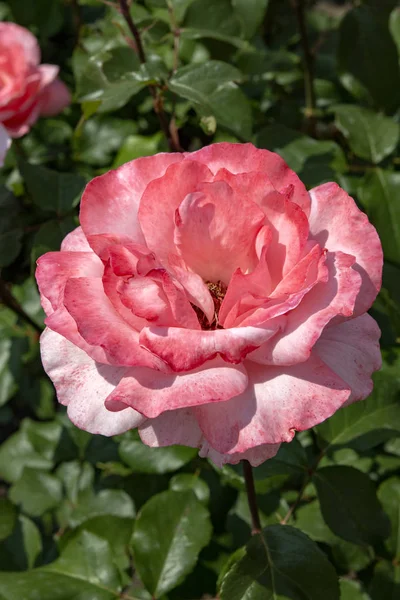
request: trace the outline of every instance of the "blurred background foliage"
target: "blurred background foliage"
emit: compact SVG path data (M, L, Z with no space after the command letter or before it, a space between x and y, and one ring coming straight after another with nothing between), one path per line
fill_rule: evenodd
M138 53L128 23L113 0L10 0L0 2L0 18L27 26L40 40L44 62L60 64L61 76L74 94L74 103L60 117L39 121L27 136L13 144L0 175L0 477L0 600L192 600L218 598L222 600L391 600L400 597L400 165L399 142L400 92L400 8L395 0L316 1L288 0L145 0L133 2L128 12L141 36L145 58ZM309 188L327 181L338 181L366 211L381 237L385 253L384 285L371 312L382 329L383 370L376 374L374 391L368 400L341 410L327 422L283 445L277 456L254 470L264 532L263 545L258 536L250 540L250 524L241 466L217 469L187 448L148 449L133 432L110 439L81 432L70 423L42 369L37 345L44 318L33 276L37 256L59 248L62 238L77 225L79 196L87 180L135 158L178 147L190 151L221 140L248 142L280 153Z

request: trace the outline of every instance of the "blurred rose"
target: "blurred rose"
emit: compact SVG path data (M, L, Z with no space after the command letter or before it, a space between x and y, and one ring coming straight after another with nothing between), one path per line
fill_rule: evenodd
M371 373L380 367L379 328L367 313L381 285L382 251L377 232L352 200L336 183L323 184L309 192L278 155L247 144L215 144L191 154L163 154L135 160L90 182L83 195L80 216L81 226L66 237L59 252L49 253L39 258L37 276L48 324L41 341L43 364L72 420L79 428L111 436L138 426L141 439L150 446L181 444L201 448L201 456L209 456L216 464L235 463L246 457L255 466L275 454L281 442L289 442L297 431L315 426L346 404L365 398L372 390Z
M36 38L27 30L15 24L2 22L0 26L0 121L7 130L11 137L19 137L27 133L32 125L41 116L50 116L58 114L70 103L70 94L64 83L57 79L58 67L54 65L40 64L40 51Z

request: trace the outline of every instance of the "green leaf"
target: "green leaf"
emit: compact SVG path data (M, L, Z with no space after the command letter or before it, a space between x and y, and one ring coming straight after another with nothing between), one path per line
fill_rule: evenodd
M104 117L100 118L92 119L84 124L80 137L76 140L75 151L75 158L81 162L97 167L109 165L113 156L117 151L121 151L126 141L136 133L137 126L133 121L111 117Z
M231 567L223 578L220 590L220 600L322 600L339 600L339 587L334 569L320 549L306 535L291 526L273 525L264 529L261 534L254 535L243 550L242 555Z
M399 55L400 55L400 8L395 8L392 12L390 16L389 22L389 26L391 34L396 44Z
M248 138L251 134L252 121L250 104L235 82L242 79L241 73L234 67L221 61L211 60L204 64L196 65L189 65L178 69L172 77L169 83L169 89L182 97L191 101L200 112L202 116L214 115L219 125L225 127L241 138Z
M340 582L340 596L341 600L370 600L368 594L364 593L361 586L358 582L347 579L342 579Z
M199 502L193 492L189 490L180 492L168 491L153 496L144 506L138 515L135 525L132 541L136 567L146 587L154 598L158 598L168 591L177 586L194 567L201 549L208 544L211 534L211 525L208 512L201 502Z
M20 477L25 466L34 469L51 469L53 465L53 457L59 440L61 435L61 425L55 422L47 423L41 423L33 421L29 419L25 419L22 423L20 430L11 436L4 442L0 448L0 476L9 482L16 482Z
M395 430L400 431L400 406L398 401L400 386L400 380L397 361L393 366L384 365L381 371L374 375L374 389L371 395L362 402L355 403L338 411L326 421L314 428L317 433L327 442L331 445L345 444L365 434L377 435L382 429L391 431Z
M59 0L35 0L35 2L22 2L19 0L8 0L11 9L16 22L25 27L37 27L41 36L45 38L52 36L60 30L64 21L63 8Z
M57 506L61 500L62 496L62 489L61 482L54 476L46 472L35 469L25 467L20 478L10 489L10 499L15 503L21 505L23 511L31 516L40 516Z
M378 497L386 513L389 517L391 522L391 533L386 543L389 550L394 556L396 560L400 559L400 477L392 477L381 484L378 490Z
M62 215L68 213L78 204L82 190L85 184L85 179L77 173L60 173L41 166L30 164L20 158L19 163L20 172L24 180L26 189L34 204L43 210L54 212L58 215Z
M33 568L38 557L42 550L42 539L38 528L29 518L23 515L19 515L15 526L10 536L0 544L0 570L24 570Z
M342 20L340 27L340 36L338 54L338 65L340 73L355 78L368 90L376 106L392 112L398 108L400 101L400 78L397 48L390 34L388 23L389 12L378 6L374 7L363 4L349 11Z
M150 448L138 440L127 439L122 440L119 446L119 454L122 461L130 467L134 472L160 474L175 471L191 460L197 454L197 450L182 446L172 446L160 448Z
M20 205L18 201L10 191L3 186L0 186L0 267L5 267L13 262L20 252L21 248L22 229L19 225L18 218L20 211Z
M113 168L116 168L127 162L143 156L150 156L156 154L159 149L160 143L163 138L162 132L158 132L151 136L133 135L129 135L121 145L113 164Z
M400 589L400 565L391 563L382 559L375 567L374 574L369 592L372 600L397 600Z
M247 39L252 38L263 21L268 5L269 0L232 0L232 6L241 24L244 35Z
M359 157L376 164L380 163L385 157L389 155L396 149L399 139L399 126L393 119L356 105L338 105L333 108L335 115L335 123L338 128L343 134L347 140L352 151Z
M32 247L31 258L32 272L35 268L36 259L43 254L49 251L59 250L63 239L68 233L77 227L77 221L71 215L59 220L52 220L45 223L40 227L34 238Z
M233 9L230 0L194 0L187 11L184 23L184 27L208 30L211 32L215 32L232 37L240 35L241 29L239 18Z
M106 540L86 531L82 531L79 535L73 537L56 561L44 567L25 573L0 573L0 594L7 600L70 600L74 598L81 600L116 600L120 597L121 586L119 574L109 545ZM124 600L135 600L135 598L125 593Z
M122 490L106 489L101 491L96 495L94 495L80 502L78 506L73 510L69 520L71 526L75 527L85 521L94 517L105 515L115 516L123 518L134 518L135 514L134 506L132 500L128 494Z
M322 514L326 523L336 535L350 542L361 545L366 544L373 544L386 538L390 531L390 524L377 498L375 488L369 477L365 474L352 467L342 466L333 466L320 468L312 477L317 490Z
M78 102L101 101L98 112L107 112L114 111L124 106L130 99L147 85L154 82L154 78L150 76L143 65L139 66L138 59L130 47L118 47L92 55L86 54L81 50L75 51L74 62L76 78L76 94Z
M12 359L12 343L11 339L0 339L0 407L7 403L17 390L18 386L13 373L12 368L10 368L10 363Z
M16 522L17 514L15 507L6 497L0 497L0 541L8 537L12 532L14 528Z
M179 473L171 478L169 485L170 489L177 492L191 490L194 492L199 501L206 505L208 504L210 497L210 491L208 486L206 482L202 479L195 475L188 474L184 473Z
M358 192L361 204L366 211L372 222L376 227L381 238L384 252L386 258L400 265L400 205L397 199L397 195L400 183L400 173L378 169L369 172L360 186Z

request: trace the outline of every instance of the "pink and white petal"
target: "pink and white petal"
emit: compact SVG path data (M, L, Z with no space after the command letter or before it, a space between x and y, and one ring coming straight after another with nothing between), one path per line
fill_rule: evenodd
M326 283L321 282L308 292L297 307L287 315L286 328L268 343L259 348L248 357L252 361L267 365L291 365L306 361L309 357L313 347L321 335L327 324L335 317L339 315L350 318L353 314L354 306L361 284L361 275L352 268L354 257L341 253L341 252L327 254L326 264L329 269L329 277Z
M37 267L35 275L41 295L47 298L50 302L54 311L63 303L64 291L65 286L68 279L74 277L102 277L104 269L102 262L93 252L73 252L65 251L63 252L49 252L39 258L37 262Z
M380 333L379 327L373 318L367 313L359 317L339 324L334 324L325 328L314 348L314 352L336 373L348 384L352 391L351 396L346 404L366 398L372 392L373 384L371 377L372 373L380 369L382 362L379 343Z
M11 144L11 140L5 128L0 124L0 167L3 166L5 157L8 150Z
M151 447L163 447L177 444L192 447L200 447L203 436L192 409L188 408L181 409L164 412L154 419L146 420L139 427L139 433L142 441L147 445Z
M175 211L188 194L196 191L199 185L212 179L212 174L206 166L189 160L182 160L182 162L169 166L163 177L151 181L144 192L141 200L138 216L141 227L148 247L154 251L163 264L167 264L168 255L176 252L174 244ZM182 159L184 155L177 155Z
M248 372L249 384L244 393L226 402L204 405L194 408L200 427L206 439L213 448L223 454L243 453L252 448L266 444L277 444L291 441L296 431L301 431L317 425L335 413L346 401L351 393L349 387L315 355L305 363L288 368L268 367L245 361L245 367Z
M174 241L176 247L188 267L206 280L214 282L221 281L228 285L230 278L237 267L245 271L253 270L257 260L255 249L255 239L265 219L264 214L256 204L236 195L228 184L222 181L199 185L198 191L187 195L176 211Z
M167 366L159 359L139 346L139 335L118 313L105 293L101 279L90 277L69 279L65 287L64 298L65 307L75 321L80 334L88 344L103 348L110 363L122 366L145 366L165 371Z
M42 362L46 372L55 385L58 399L60 403L66 405L69 417L76 426L91 433L111 436L123 433L144 423L146 419L131 408L111 414L104 406L104 400L118 384L120 380L126 373L127 369L99 364L92 360L86 353L58 334L46 328L40 339Z
M243 460L248 460L253 467L257 467L258 466L267 460L274 457L279 450L280 444L263 444L249 449L242 453L241 452L229 454L230 453L223 454L218 452L205 440L203 443L199 452L199 456L210 459L219 469L226 464L237 464Z
M86 187L82 196L80 212L80 220L83 230L87 236L91 235L108 233L128 239L133 243L144 244L145 240L138 219L138 210L142 195L147 186L152 180L162 177L170 164L184 160L180 153L161 153L154 156L139 158L125 164L118 168L93 179ZM171 194L175 193L170 189Z
M296 174L292 171L281 157L277 154L264 149L258 149L250 143L244 144L236 144L224 142L207 146L195 152L186 154L186 159L197 161L207 165L214 175L222 168L234 174L246 173L256 171L266 174L277 191L285 193L291 191L291 200L300 206L308 217L310 204L310 200L307 190Z
M91 345L87 342L83 338L78 331L76 323L72 317L67 311L65 307L62 304L58 309L47 316L44 322L48 329L61 335L82 350L95 361L104 364L111 364L104 349L98 346ZM41 306L44 306L43 301Z
M210 323L211 323L214 317L214 303L208 288L201 277L197 274L189 270L182 257L171 254L168 257L168 269L182 286L186 291L187 296L192 304L200 308L205 315Z
M38 66L38 71L40 75L40 87L42 90L51 84L55 81L57 77L59 72L59 68L57 65L47 64L42 64Z
M269 245L267 258L269 266L272 283L276 286L281 279L295 266L300 259L307 242L309 231L308 219L305 214L297 204L286 199L283 194L276 192L272 192L264 198L260 206L263 210L268 220L268 224L273 232L272 239Z
M105 266L103 278L102 279L104 292L120 316L136 331L140 331L143 327L147 325L146 321L133 313L128 307L123 304L118 288L122 282L120 277L115 274L109 260Z
M81 227L79 226L68 234L64 239L61 244L61 251L80 252L93 252L92 248L91 248Z
M40 97L40 114L44 117L49 117L57 115L62 112L65 108L71 104L71 94L67 86L59 79L55 79L47 84Z
M156 373L151 369L137 368L129 375L124 377L106 400L107 409L114 410L113 405L119 406L124 405L133 408L148 418L154 418L165 412L216 402L223 402L242 393L246 389L248 380L245 368L241 365L233 366L226 363L220 358L216 358L199 368L187 373L177 374L168 374Z
M383 260L382 248L377 232L364 213L360 211L351 197L335 183L328 183L317 187L310 191L310 196L312 201L310 219L310 236L332 252L341 251L356 257L356 263L353 268L358 271L362 278L362 284L356 302L355 315L360 315L370 308L381 286L381 280Z
M174 372L189 371L198 367L219 355L227 362L237 364L243 361L246 355L272 337L284 326L285 317L273 319L261 327L239 327L230 329L204 330L193 330L170 327L146 327L141 331L139 340L141 345L170 366Z
M236 194L247 201L250 201L260 205L265 197L270 193L277 191L265 172L263 173L255 171L235 174L224 168L216 172L213 181L224 181L234 190Z
M225 327L242 326L258 326L265 323L272 318L291 313L299 306L305 296L320 282L326 282L328 278L328 270L325 264L326 253L315 243L310 251L292 270L282 281L266 301L262 298L254 297L252 301L244 294L227 316L224 323Z
M0 25L0 43L6 46L11 46L17 43L23 47L27 61L32 65L38 65L41 59L40 48L37 40L33 34L27 29L11 22L2 22Z

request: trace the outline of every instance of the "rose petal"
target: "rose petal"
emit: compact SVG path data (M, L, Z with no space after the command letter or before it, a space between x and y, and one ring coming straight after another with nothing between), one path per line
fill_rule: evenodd
M370 224L366 215L358 209L353 199L335 183L327 183L313 189L310 193L312 204L310 218L310 234L321 246L325 246L330 252L341 251L356 257L356 263L353 268L358 271L362 278L362 284L357 299L354 314L359 315L366 311L371 305L380 289L383 259L382 250L378 235L374 227Z
M247 386L247 375L243 365L235 366L229 365L218 357L199 368L188 373L178 374L157 374L156 378L153 370L138 367L131 375L124 377L106 400L106 406L109 410L113 410L113 404L130 406L147 417L152 418L157 417L164 412L208 403L225 401L243 392Z
M258 466L267 460L274 457L279 450L280 444L265 444L251 448L243 452L233 453L231 454L227 453L223 454L218 452L205 440L202 445L199 454L201 457L210 459L216 466L220 468L225 464L237 464L243 460L248 460L253 467L257 467Z
M212 174L206 166L187 160L171 165L166 171L164 176L150 182L143 194L140 204L138 217L148 247L156 253L159 260L166 264L170 253L176 254L176 250L174 245L175 211L188 194L194 192L201 183L212 180Z
M299 205L308 217L310 204L309 194L297 175L293 172L279 155L264 149L258 149L250 143L244 144L236 144L224 142L207 146L195 152L186 155L188 159L203 163L216 175L220 169L225 169L234 174L253 172L265 173L277 191L282 192L292 189L292 201Z
M47 84L40 97L40 114L45 117L49 117L57 115L63 111L71 102L71 93L65 84L60 79L56 79ZM51 65L41 65L42 69L45 66L53 66Z
M249 378L249 385L244 393L224 403L209 404L194 408L200 427L205 437L213 448L222 453L242 453L252 448L265 444L277 444L291 441L296 431L301 431L312 427L329 417L344 404L350 395L350 391L346 384L316 356L311 356L306 363L288 368L272 367L267 368L245 360L245 364Z
M331 325L325 328L314 348L315 353L336 373L347 383L352 390L352 394L347 403L363 399L371 393L373 386L371 376L373 372L380 369L382 362L379 344L380 330L374 319L367 314L365 314L357 318L338 324Z
M256 259L255 248L255 238L264 220L264 215L256 204L237 196L229 185L221 181L198 186L199 191L188 195L179 206L176 211L175 220L176 225L174 239L176 247L187 265L205 280L215 282L222 281L227 285L233 272L239 267L244 271L250 270L254 267Z
M20 45L23 47L25 54L31 65L38 65L41 57L39 45L35 37L29 30L14 23L7 22L2 22L0 25L0 43L9 46L16 44Z
M265 325L258 327L240 327L228 329L206 330L193 330L170 327L145 327L140 334L140 344L166 363L176 372L189 371L198 367L206 361L211 360L219 354L226 362L240 363L248 353L258 347L275 334L284 325L285 317L272 319Z
M104 406L104 400L112 392L128 369L104 365L100 365L95 362L84 352L58 334L46 328L41 337L41 353L43 365L47 374L54 383L59 401L68 407L68 416L76 426L91 433L111 436L123 433L144 423L146 419L131 408L111 414Z
M169 165L180 161L184 158L178 153L161 153L154 156L136 159L123 165L117 169L95 178L87 185L82 196L80 215L80 222L86 235L107 233L129 239L133 243L144 244L144 237L138 219L138 210L141 197L149 182L163 176Z
M91 248L81 227L80 226L75 229L69 233L67 235L62 242L61 247L61 251L82 252L93 252Z
M203 436L193 412L190 408L184 408L178 410L168 411L161 414L157 417L150 420L145 420L139 427L139 433L142 440L145 444L151 447L163 447L177 444L192 447L199 447L202 441Z
M287 314L286 328L267 344L252 353L249 359L263 364L276 365L289 365L306 361L310 355L313 347L329 321L338 315L352 316L355 302L361 283L360 274L352 268L355 258L340 252L327 254L326 264L329 269L329 276L326 283L320 283L310 290L296 309Z
M129 366L146 366L160 370L166 370L161 361L139 346L139 334L131 327L123 319L115 309L104 292L102 281L98 278L86 277L69 279L65 287L64 300L65 307L75 321L79 332L88 344L101 347L105 350L108 359L111 364Z

